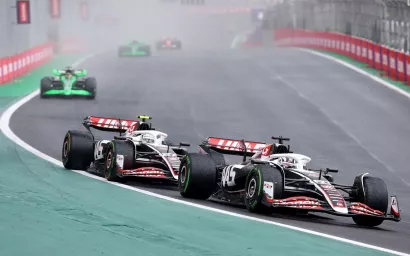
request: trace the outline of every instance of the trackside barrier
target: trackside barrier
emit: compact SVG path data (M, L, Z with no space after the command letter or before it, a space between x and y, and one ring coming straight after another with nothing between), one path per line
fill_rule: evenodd
M273 39L277 47L295 47L308 48L335 53L346 56L365 64L369 67L378 70L380 74L394 80L410 85L410 56L400 51L395 50L383 45L376 44L366 39L356 37L338 33L328 32L318 32L305 30L284 28L275 30L273 34Z
M54 43L45 43L45 44L37 46L19 53L13 56L3 57L5 58L0 58L0 85L11 82L15 79L27 74L32 70L37 68L43 65L53 58L54 54ZM83 51L86 49L86 45L83 42L73 39L63 41L59 44L63 49L62 53L75 53Z
M59 53L67 54L72 53L76 53L84 51L88 49L88 46L84 41L73 38L69 39L67 39L63 41L58 45L59 49Z
M53 49L51 43L47 43L22 52L21 52L13 56L3 57L5 58L0 59L0 84L8 83L28 73L33 69L38 67L49 61L53 56Z

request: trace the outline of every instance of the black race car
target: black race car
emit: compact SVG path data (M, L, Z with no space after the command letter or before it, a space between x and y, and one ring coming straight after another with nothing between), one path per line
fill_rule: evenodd
M364 226L378 226L385 220L400 221L400 213L396 196L391 196L390 202L387 188L383 180L371 176L367 173L358 175L354 180L353 185L344 185L336 184L330 174L339 171L333 169L317 170L308 169L306 165L311 160L308 156L292 153L289 147L282 143L289 138L271 137L279 140L279 143L267 144L260 142L248 142L244 141L210 137L200 145L201 153L187 154L181 163L178 182L180 193L183 197L201 199L213 198L233 203L245 204L248 210L255 212L269 212L273 210L285 212L289 211L308 212L321 212L341 216L352 217L356 224ZM224 154L243 155L243 162L231 165L225 163ZM247 161L247 156L253 156Z
M168 50L172 50L176 49L178 50L182 49L182 42L179 40L175 38L167 37L168 38L163 38L157 41L156 46L157 50L161 50L163 49Z

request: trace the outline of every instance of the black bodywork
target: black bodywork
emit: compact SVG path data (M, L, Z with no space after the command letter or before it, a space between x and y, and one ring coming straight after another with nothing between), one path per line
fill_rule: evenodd
M215 191L212 195L213 198L237 204L244 204L245 200L246 192L245 190L246 180L251 170L254 170L255 164L259 163L257 159L247 159L248 157L252 157L254 153L248 151L244 140L240 140L242 151L233 151L229 148L221 149L215 145L211 144L207 141L203 141L199 146L202 150L211 156L217 164L217 186ZM271 149L270 154L287 153L291 153L290 146L286 146L281 143L289 138L280 138L279 143L275 143ZM223 186L227 184L222 184L223 171L230 167L236 174L233 181L234 186ZM239 164L227 165L225 162L224 154L231 155L242 156L243 160ZM245 166L240 168L239 169L238 165ZM282 168L276 167L282 171Z

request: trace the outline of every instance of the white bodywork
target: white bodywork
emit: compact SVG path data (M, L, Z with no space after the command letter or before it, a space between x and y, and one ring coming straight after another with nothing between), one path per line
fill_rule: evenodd
M176 179L178 179L178 175L176 173L179 169L180 164L180 160L178 156L169 146L164 144L165 140L168 136L167 134L159 131L151 130L137 130L139 131L125 132L124 136L133 142L136 147L143 144L151 148L152 150L157 152L163 159L171 172L172 176ZM94 155L96 160L103 158L103 145L111 142L111 140L101 140L96 143ZM145 159L143 158L139 158L135 160L144 161ZM120 163L118 163L120 167Z

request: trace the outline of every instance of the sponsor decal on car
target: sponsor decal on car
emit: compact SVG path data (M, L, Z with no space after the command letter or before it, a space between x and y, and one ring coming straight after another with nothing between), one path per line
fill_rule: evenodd
M138 126L139 121L130 120L112 119L108 118L96 117L91 116L89 119L90 125L103 128L114 129L119 129L120 127L125 130L130 128L134 126L134 127Z
M351 213L361 214L368 215L382 216L385 215L381 211L373 209L366 205L362 203L358 202L352 202L350 205L349 209Z
M231 165L225 167L222 172L221 184L223 187L230 186L235 186L235 177L236 175L235 168L241 168L244 166L240 165Z
M131 170L123 170L122 173L125 176L136 176L140 177L159 178L164 178L166 177L163 170L158 168L148 167L143 167L139 168Z
M124 165L124 155L117 155L116 157L116 161L119 168L123 169Z
M400 217L400 213L398 204L396 196L392 196L391 199L391 209L394 216L399 217Z
M317 199L308 197L301 197L297 196L299 197L294 197L283 199L274 199L272 202L272 206L277 207L286 207L297 208L310 209L314 209L318 210L323 208L322 207L320 203Z
M344 199L342 195L337 191L333 185L329 184L320 184L320 186L329 198L331 202L334 207L345 208L346 206L345 200Z
M265 195L270 202L273 199L274 195L274 186L273 182L270 182L264 181L263 192L264 190Z

